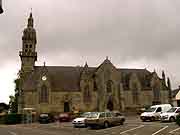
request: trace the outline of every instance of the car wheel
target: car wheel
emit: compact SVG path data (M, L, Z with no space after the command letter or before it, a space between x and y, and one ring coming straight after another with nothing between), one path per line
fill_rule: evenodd
M120 125L123 125L125 120L126 119L122 119L120 122Z
M89 126L86 124L83 126L86 128Z
M77 126L75 125L72 127L77 128Z
M142 122L145 122L147 120L143 119Z
M153 117L152 116L151 121L155 121L155 117Z
M107 122L108 121L104 122L104 128L108 128L109 127L109 123Z
M170 117L169 121L172 122L176 121L175 120L175 118L174 117Z

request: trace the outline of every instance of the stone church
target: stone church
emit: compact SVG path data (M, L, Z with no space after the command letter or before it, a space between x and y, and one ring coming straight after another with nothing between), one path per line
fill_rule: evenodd
M24 29L22 39L22 50L18 53L21 59L20 82L20 91L18 99L18 106L19 112L22 112L23 108L35 108L38 113L53 113L79 111L96 111L115 110L124 111L130 109L138 108L147 105L166 103L170 103L170 87L166 84L166 80L164 72L162 72L162 77L159 77L155 71L151 72L146 69L128 69L115 67L107 57L99 66L95 67L89 67L87 63L82 67L74 66L48 66L44 64L43 66L36 66L35 63L37 60L36 43L37 45L36 31L33 25L33 18L31 12L28 21L27 28Z

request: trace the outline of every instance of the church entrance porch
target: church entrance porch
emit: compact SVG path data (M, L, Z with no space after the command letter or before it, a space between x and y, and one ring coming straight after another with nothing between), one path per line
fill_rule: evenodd
M107 108L110 112L111 111L114 109L113 102L112 100L109 100L107 104Z
M70 112L69 102L64 102L64 112Z

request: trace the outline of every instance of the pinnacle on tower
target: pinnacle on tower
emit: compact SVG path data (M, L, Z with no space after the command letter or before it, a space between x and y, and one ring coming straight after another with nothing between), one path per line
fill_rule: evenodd
M166 83L166 79L165 74L163 69L162 74L162 78L164 82L165 83Z
M28 19L28 23L27 27L33 27L33 21L32 12L31 10L30 15Z
M85 66L83 67L88 68L88 66L87 62L85 62Z

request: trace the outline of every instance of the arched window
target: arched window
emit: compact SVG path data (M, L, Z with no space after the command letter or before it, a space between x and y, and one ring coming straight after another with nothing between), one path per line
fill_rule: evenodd
M107 87L106 85L107 89L107 93L111 93L112 91L112 87L113 83L110 79L107 83Z
M139 104L139 94L137 86L137 84L134 84L132 90L133 103L136 105Z
M156 86L153 87L153 88L154 102L160 102L160 91L158 87Z
M48 103L48 99L49 95L47 87L44 85L41 87L40 96L40 103Z
M84 102L87 103L91 102L91 94L89 88L89 86L87 85L84 90Z

